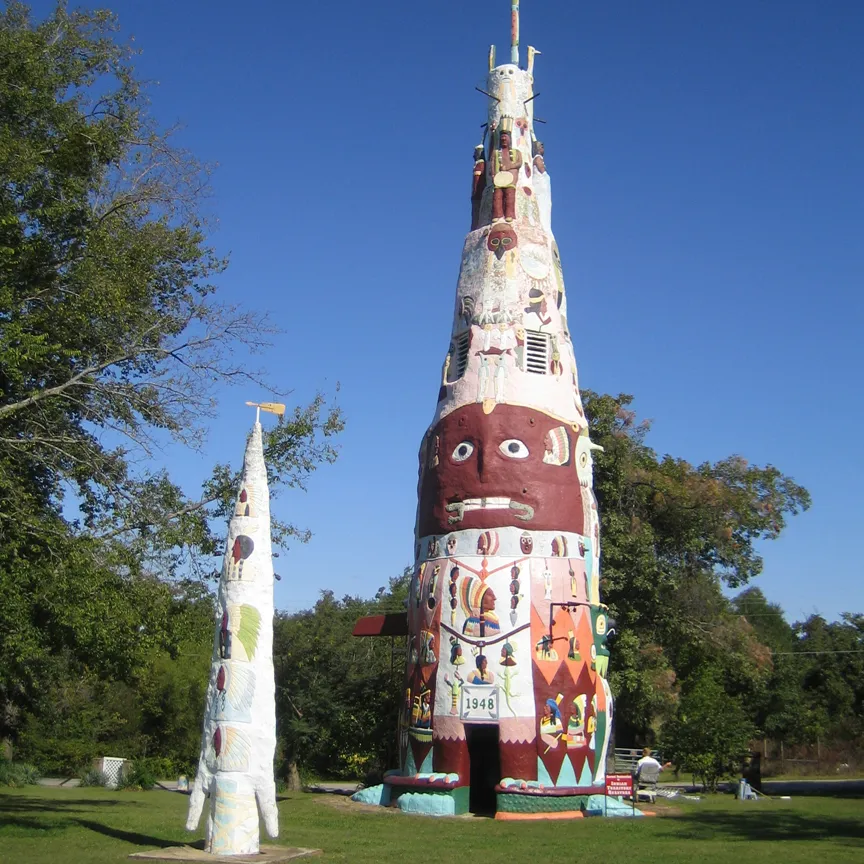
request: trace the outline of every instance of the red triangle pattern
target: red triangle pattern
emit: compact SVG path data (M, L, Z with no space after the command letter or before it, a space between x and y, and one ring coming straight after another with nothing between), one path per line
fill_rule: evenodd
M562 664L557 673L548 683L539 675L535 675L534 691L537 708L536 726L537 732L537 751L551 779L556 782L564 760L569 755L566 741L563 736L557 736L557 740L553 743L548 736L544 737L541 731L541 722L543 715L543 707L548 699L558 702L563 722L563 727L566 731L568 718L567 703L568 695L573 694L573 681L566 666ZM558 701L559 694L563 699Z
M532 624L534 687L538 754L553 781L557 782L565 758L570 759L577 782L587 762L592 775L595 769L596 753L588 747L590 720L596 716L592 701L596 694L598 711L606 710L606 696L598 675L591 667L591 650L593 635L590 612L586 606L570 610L557 608L549 643L548 621L542 622L536 609L532 607ZM562 719L563 731L556 744L550 735L542 738L541 724L546 699L556 700ZM569 656L571 647L571 632L579 644L576 659ZM581 723L571 721L581 715ZM541 643L546 636L546 651ZM574 702L577 698L579 707Z

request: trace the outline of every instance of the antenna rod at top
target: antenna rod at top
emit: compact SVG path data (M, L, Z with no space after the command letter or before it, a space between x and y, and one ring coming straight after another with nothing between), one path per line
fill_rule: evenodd
M511 0L511 13L512 17L511 24L511 62L517 66L519 63L519 48L520 26L520 15L519 6L520 0Z

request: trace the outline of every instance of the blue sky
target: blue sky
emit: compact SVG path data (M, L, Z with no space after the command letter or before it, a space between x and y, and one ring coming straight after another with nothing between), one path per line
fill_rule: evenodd
M813 509L792 521L782 539L764 546L765 573L755 582L793 618L864 610L864 581L858 552L864 460L860 443L864 253L864 4L857 0L729 0L725 2L523 0L522 41L542 50L535 73L554 200L553 221L564 264L575 349L584 388L634 394L639 415L655 419L649 441L655 449L699 463L738 453L754 463L773 463L812 491ZM268 310L284 333L262 359L275 382L301 401L341 383L340 401L348 418L339 462L314 476L307 494L289 493L274 503L277 514L314 530L310 545L292 548L278 563L277 606L288 611L310 606L321 589L368 596L411 561L416 484L416 451L435 407L441 363L447 347L463 236L469 227L471 155L485 117L485 99L472 89L483 81L490 42L505 56L510 32L507 0L348 3L203 0L112 0L124 33L136 37L139 74L160 83L151 92L153 111L163 124L183 123L182 142L204 160L218 163L210 206L220 219L212 241L232 262L220 283L226 299ZM227 391L204 455L165 454L170 470L193 490L215 460L239 463L251 415L242 402L263 393Z

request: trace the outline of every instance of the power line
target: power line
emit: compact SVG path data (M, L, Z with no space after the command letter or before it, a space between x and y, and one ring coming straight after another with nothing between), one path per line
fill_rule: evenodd
M808 655L841 654L864 654L864 649L855 649L851 650L833 650L811 651L771 652L773 656L785 656Z

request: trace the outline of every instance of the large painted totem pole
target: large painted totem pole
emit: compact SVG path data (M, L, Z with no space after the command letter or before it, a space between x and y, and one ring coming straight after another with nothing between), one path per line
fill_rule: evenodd
M592 485L592 445L581 401L560 254L551 226L551 187L543 145L534 135L534 49L529 48L528 69L519 67L519 0L513 0L513 62L496 67L492 50L486 87L490 107L484 141L475 149L471 227L464 244L450 345L445 358L435 416L420 449L415 567L408 609L409 651L400 736L402 776L388 778L394 789L450 794L465 805L467 796L494 788L493 808L500 819L538 813L579 815L590 795L603 792L613 700L607 683L606 612L599 595L599 521Z
M256 419L246 447L241 485L229 529L218 594L213 653L206 703L198 773L192 791L186 829L196 830L206 797L210 799L206 828L206 850L215 855L257 854L259 850L259 807L268 835L278 837L278 820L273 773L275 742L275 685L272 652L274 601L274 575L271 550L269 494L262 444L262 426Z

